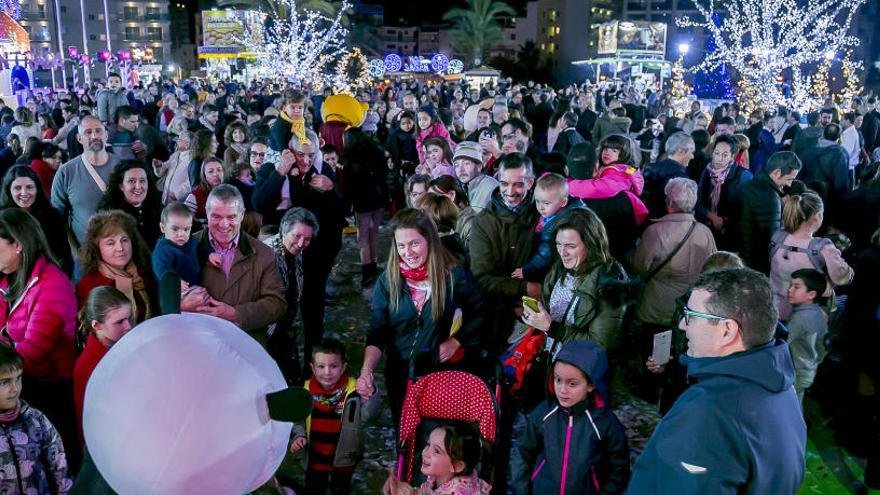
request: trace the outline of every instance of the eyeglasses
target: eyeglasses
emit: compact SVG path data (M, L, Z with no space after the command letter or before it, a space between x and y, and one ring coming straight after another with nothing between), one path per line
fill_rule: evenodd
M265 152L260 153L260 152L251 151L250 154L250 156L255 157L259 157L263 158L265 157L267 153Z
M697 317L706 319L711 320L720 321L729 319L733 319L728 317L699 312L694 311L689 308L686 305L683 309L685 324L688 325L691 317Z

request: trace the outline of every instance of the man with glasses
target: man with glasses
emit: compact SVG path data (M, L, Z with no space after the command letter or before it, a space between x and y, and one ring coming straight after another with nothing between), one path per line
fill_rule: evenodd
M628 492L635 494L687 493L796 494L804 479L806 428L797 396L793 388L794 368L787 343L773 338L777 316L768 279L752 269L727 269L705 273L696 280L679 326L688 340L687 356L681 358L692 384L679 398L659 424L634 467Z

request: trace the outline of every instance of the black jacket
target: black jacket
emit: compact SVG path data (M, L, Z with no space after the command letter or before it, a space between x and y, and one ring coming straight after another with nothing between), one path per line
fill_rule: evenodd
M423 376L436 370L440 366L438 346L448 338L456 309L460 309L462 314L462 325L455 335L467 355L475 357L479 355L481 338L485 322L485 308L483 294L472 275L465 268L458 266L451 271L451 279L447 278L446 298L443 315L435 321L432 316L431 300L426 301L421 313L417 313L405 281L401 282L397 296L399 301L396 311L391 311L389 287L385 271L380 275L374 288L369 330L366 337L366 345L376 346L387 355L389 364L408 366L412 364L414 376Z
M650 164L643 170L644 184L644 189L642 198L649 210L649 218L659 218L666 214L665 188L670 179L679 177L688 178L687 168L671 158L666 159Z
M592 110L588 109L584 109L580 114L576 128L578 132L586 141L592 141L592 130L598 116L598 114Z
M724 231L721 235L713 230L719 250L738 251L740 243L739 236L739 217L741 213L741 195L744 184L751 180L753 176L750 172L734 163L731 167L721 189L720 199L717 208L717 214L724 219ZM703 173L698 185L698 200L695 211L695 218L709 225L707 215L711 210L711 195L713 188L708 167Z
M880 145L880 113L876 110L872 110L864 115L861 130L865 141L864 146L866 151L870 154L874 148Z
M560 153L564 156L567 157L570 150L575 146L586 141L577 131L575 128L568 128L560 133L553 147L552 152Z
M357 147L345 150L346 163L345 170L345 180L343 186L344 196L355 212L362 213L378 210L384 207L388 198L386 175L387 170L386 159L378 145L368 140L362 140Z
M828 144L828 141L820 140L818 145L806 157L802 162L803 166L798 178L821 196L825 203L825 223L829 225L835 225L835 211L849 187L849 156L845 149L838 144Z
M345 206L341 195L336 177L331 167L325 165L320 172L334 182L334 189L325 192L316 190L309 185L310 180L319 172L313 167L309 168L305 175L294 177L290 175L290 192L291 206L303 207L314 213L318 220L320 232L325 229L329 232L339 231L344 224ZM278 225L285 211L277 209L281 201L281 195L284 179L276 170L273 163L264 163L259 170L252 198L253 208L262 215L264 225L273 224Z
M748 266L765 274L769 273L770 269L768 250L772 233L779 229L781 224L781 199L782 193L766 172L762 172L742 187L742 207L740 219L740 232L742 243L741 255Z

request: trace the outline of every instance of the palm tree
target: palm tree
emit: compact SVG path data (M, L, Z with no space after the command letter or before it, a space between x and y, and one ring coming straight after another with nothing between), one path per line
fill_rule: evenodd
M444 14L443 19L453 23L452 33L457 44L457 48L463 52L473 55L475 65L479 64L490 44L503 40L503 31L497 19L502 15L516 16L516 12L509 4L492 0L467 0L467 8L454 8Z

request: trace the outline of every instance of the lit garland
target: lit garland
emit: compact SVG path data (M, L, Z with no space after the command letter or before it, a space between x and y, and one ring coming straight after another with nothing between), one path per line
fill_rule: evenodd
M337 61L336 68L336 72L333 83L335 88L338 93L353 94L355 89L360 86L367 86L371 84L372 78L368 61L359 48L355 47L344 55ZM353 80L350 76L353 68L358 72L357 76Z
M859 95L863 92L864 88L861 84L861 78L859 72L863 70L863 66L861 62L852 61L852 51L847 51L846 55L842 62L842 73L845 85L841 93L841 102L844 107L850 108L854 97Z
M813 96L810 77L803 75L799 67L794 67L792 71L791 96L789 100L789 105L790 109L798 111L803 115L809 112L817 110L823 102Z
M715 0L698 0L693 3L703 19L696 20L686 17L677 19L678 27L704 29L714 38L716 49L708 54L697 68L703 70L714 70L725 64L737 70L757 91L758 103L761 108L770 110L786 102L777 85L776 76L784 71L803 67L821 59L827 52L858 45L859 41L855 36L847 35L854 13L867 0L735 0L716 7ZM713 18L720 11L723 21L717 25Z
M683 54L675 62L671 70L672 77L670 81L671 89L671 96L675 99L686 99L689 94L690 94L691 90L685 79L685 70L683 66Z
M334 20L316 11L308 10L297 10L296 0L277 0L273 3L283 7L272 12L263 40L247 36L235 39L244 47L245 51L254 53L260 74L271 79L296 83L307 81L320 86L324 81L327 68L347 54L345 43L349 31L342 26L342 16L352 6L347 0L343 1ZM282 17L278 14L279 10L287 12L288 16Z
M821 63L820 63L811 79L811 92L813 96L823 102L830 96L830 89L828 84L829 78L829 71L832 60L826 59Z

